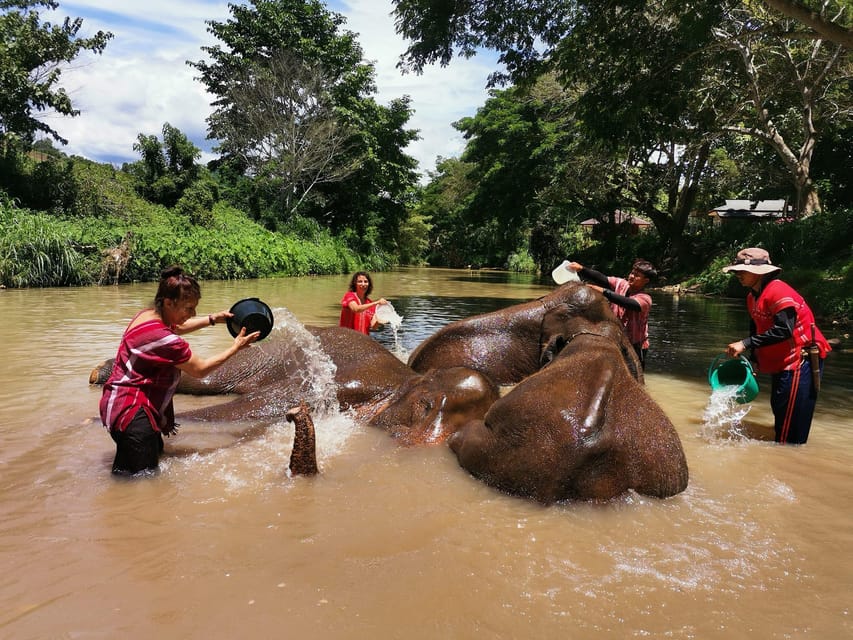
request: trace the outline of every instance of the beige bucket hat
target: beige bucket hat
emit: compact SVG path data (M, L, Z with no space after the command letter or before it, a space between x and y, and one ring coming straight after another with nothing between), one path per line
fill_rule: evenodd
M723 268L722 271L726 273L733 272L744 271L760 275L766 274L781 270L781 268L772 264L769 254L766 250L759 248L747 248L738 252L734 263Z

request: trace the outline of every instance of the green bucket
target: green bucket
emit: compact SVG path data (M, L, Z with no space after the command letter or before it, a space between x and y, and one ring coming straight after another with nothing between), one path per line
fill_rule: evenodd
M743 356L720 362L727 354L719 354L709 368L708 379L713 392L726 387L736 386L737 390L735 397L737 403L742 404L750 402L757 396L759 388L750 362Z

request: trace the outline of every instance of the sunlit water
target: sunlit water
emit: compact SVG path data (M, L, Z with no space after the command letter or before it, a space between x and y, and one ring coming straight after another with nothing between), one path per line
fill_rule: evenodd
M647 389L676 424L691 470L687 491L665 501L631 495L603 504L563 504L547 508L501 494L466 475L445 446L402 449L383 433L365 427L338 410L331 390L332 364L319 351L310 371L293 372L326 404L315 416L320 476L291 478L287 471L294 427L283 420L257 435L240 422L200 426L188 422L168 444L159 475L139 481L122 481L109 475L114 446L96 418L100 391L86 385L90 367L113 354L128 319L154 295L153 285L0 292L4 337L0 361L0 638L541 638L851 638L853 510L852 354L840 348L828 359L809 444L799 447L774 445L766 379L752 404L713 410L707 365L747 324L742 302L655 295ZM414 269L376 275L374 296L390 299L403 320L395 333L386 325L374 335L383 345L404 355L448 320L535 298L551 288L527 279L486 272ZM256 295L274 308L277 326L310 349L315 343L302 324L335 325L348 276L204 284L200 313L226 308L237 299ZM213 328L189 336L194 349L208 355L231 341L225 329ZM178 412L222 399L178 396Z

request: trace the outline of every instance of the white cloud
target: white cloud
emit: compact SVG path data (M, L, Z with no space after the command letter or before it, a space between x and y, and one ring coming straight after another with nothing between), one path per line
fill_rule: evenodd
M197 72L185 63L205 58L201 47L218 43L206 30L205 20L225 21L231 16L227 2L215 0L154 0L120 3L109 0L70 0L59 5L61 14L84 18L82 37L101 29L115 34L102 55L81 55L63 75L60 84L68 90L81 115L75 118L52 117L49 124L70 141L64 151L100 161L117 163L139 159L132 147L138 133L159 134L165 121L180 129L198 146L207 150L211 144L205 138L210 99L201 83L192 79ZM414 114L408 126L419 130L421 138L406 150L419 161L421 172L433 169L436 156L453 157L462 152L464 140L450 124L462 117L474 114L487 98L486 79L495 67L494 55L454 60L448 68L428 67L422 75L404 75L395 67L407 44L394 31L391 2L383 0L340 0L330 3L330 9L347 17L346 28L356 33L366 59L376 66L377 100L384 105L393 99L409 94Z
M457 156L464 147L464 139L450 124L455 121L474 114L487 98L486 80L496 67L495 56L480 56L470 59L456 59L447 67L431 66L426 68L422 75L402 74L396 67L400 55L407 47L407 43L394 30L391 3L377 0L342 0L342 8L337 10L348 18L346 27L357 34L366 59L374 63L377 75L378 99L384 102L403 95L410 95L415 113L410 121L410 126L420 131L421 140L414 142L407 151L419 161L422 172L432 169L437 156L448 157Z

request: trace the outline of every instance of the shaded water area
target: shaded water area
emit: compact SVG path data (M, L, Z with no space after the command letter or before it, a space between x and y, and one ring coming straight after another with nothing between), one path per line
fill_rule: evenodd
M468 476L445 446L403 449L382 432L368 428L333 410L317 417L319 477L291 479L286 472L294 428L284 421L246 440L236 425L188 426L168 441L159 476L133 481L115 479L108 473L115 447L96 418L100 391L86 384L91 366L113 354L129 317L153 298L152 283L114 287L0 291L4 332L0 356L0 638L475 638L853 638L853 470L853 354L839 349L829 358L809 443L801 448L773 445L767 377L758 377L761 390L737 431L706 429L702 420L710 395L706 368L728 342L743 336L747 321L742 302L655 294L647 388L677 426L691 470L687 491L666 501L631 495L603 504L575 503L546 507L500 494ZM450 320L536 298L552 288L527 277L491 272L410 269L375 275L374 297L389 298L404 320L396 338L386 326L375 337L402 357L428 335ZM299 324L335 325L348 276L202 283L201 314L229 307L237 299L257 295L275 310L279 331L296 331ZM231 342L224 326L188 335L194 349L207 356ZM177 412L220 399L176 396Z

